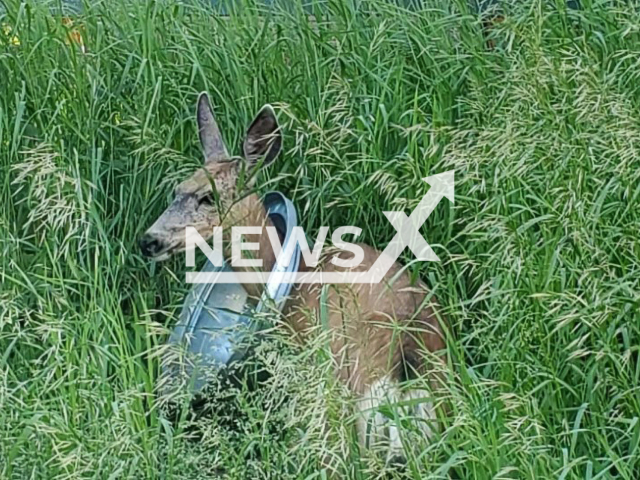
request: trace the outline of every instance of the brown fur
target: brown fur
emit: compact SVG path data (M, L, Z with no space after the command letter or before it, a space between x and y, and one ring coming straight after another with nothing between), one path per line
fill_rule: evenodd
M402 380L425 374L436 389L444 358L426 354L444 351L445 344L442 330L426 287L421 281L414 283L396 262L380 284L328 285L326 325L322 326L319 317L322 286L311 284L295 285L283 311L284 322L303 344L318 328L329 328L330 348L335 362L336 374L366 405L380 405L380 399L372 400L372 393L388 386L401 388ZM184 227L194 226L203 237L211 235L213 226L273 226L258 195L238 193L236 183L242 167L242 160L229 160L208 103L200 98L198 113L201 140L205 151L206 166L176 188L176 200L149 230L141 243L143 250L156 240L162 244L151 256L162 257L184 249ZM249 129L245 143L245 155L251 167L261 155L273 161L281 142L274 113L269 108L262 110ZM270 271L275 262L275 256L265 229L262 234L245 240L261 244L256 257L263 260L262 270ZM361 244L365 254L364 261L354 270L367 271L381 253L369 246ZM318 267L327 272L341 270L329 261L334 254L346 259L352 254L345 252L327 251ZM217 205L198 206L198 200L211 193L213 183L220 196ZM251 296L257 297L262 291L262 285L246 286ZM303 262L301 270L310 270Z
M432 306L427 300L428 290L421 281L413 285L408 275L397 262L380 284L331 285L327 296L329 329L332 333L331 349L338 367L338 376L356 393L361 393L376 380L391 373L394 379L398 379L418 373L423 375L427 372L420 352L436 352L445 349L443 334ZM321 286L314 284L299 284L294 287L282 313L286 323L302 343L319 325L320 295ZM250 195L233 207L233 225L239 226L272 225L260 200L256 195ZM247 235L247 241L260 241L260 249L256 258L263 258L263 270L270 271L276 261L267 234L264 230L258 239ZM368 271L381 252L365 244L359 244L365 254L363 262L351 271ZM330 262L333 255L346 259L350 257L351 253L328 251L316 268L325 272L344 271ZM301 271L310 271L302 259ZM419 370L416 372L404 372L405 368ZM262 287L258 285L256 295L262 291ZM404 361L410 358L409 365Z

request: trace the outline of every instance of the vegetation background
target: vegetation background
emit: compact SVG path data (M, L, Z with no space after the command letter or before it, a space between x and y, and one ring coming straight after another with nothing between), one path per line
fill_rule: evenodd
M210 6L176 0L91 2L71 21L62 21L59 2L2 0L0 53L0 477L4 478L327 478L323 457L349 478L574 479L639 478L640 408L640 209L640 16L633 2L582 0L580 9L568 9L562 1L503 2L504 20L489 32L495 48L488 48L481 17L463 1L426 0L411 9L380 0L315 3L316 22L293 0L285 8L238 2L228 7L229 17L219 17ZM379 459L355 456L349 420L338 408L345 399L340 387L325 382L329 368L321 346L303 352L275 335L260 354L273 375L262 388L223 391L210 414L193 418L185 406L175 422L164 416L155 388L159 355L186 292L182 258L156 265L141 258L135 241L166 206L175 185L201 162L194 120L194 102L202 89L210 92L225 139L236 155L244 128L262 103L273 103L284 126L286 154L264 174L264 189L280 189L292 197L309 232L322 225L361 225L364 241L382 248L395 233L381 212L392 209L411 210L428 188L420 178L452 168L456 173L456 205L441 203L422 230L443 262L416 265L407 249L403 260L430 285L451 325L451 361L447 397L452 409L435 441L421 444L404 471L391 469ZM318 424L327 410L335 436L324 438Z

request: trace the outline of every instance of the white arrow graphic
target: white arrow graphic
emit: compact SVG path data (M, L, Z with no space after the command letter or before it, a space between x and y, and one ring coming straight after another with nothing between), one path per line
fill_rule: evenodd
M381 281L407 245L419 261L440 261L430 246L418 231L444 196L454 204L454 170L444 172L422 179L432 187L421 200L408 218L403 211L395 211L383 212L395 228L397 233L369 270L370 282L377 283Z

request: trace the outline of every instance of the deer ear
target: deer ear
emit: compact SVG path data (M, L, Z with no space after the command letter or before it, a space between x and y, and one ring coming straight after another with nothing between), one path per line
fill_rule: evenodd
M205 158L205 163L212 162L228 158L228 154L217 124L215 120L208 96L206 92L202 92L198 98L197 111L197 121L200 141L202 146Z
M276 117L273 108L269 105L265 105L257 115L249 127L246 134L243 147L244 155L251 166L257 162L264 155L264 165L271 163L277 156L281 150L282 142L282 137Z

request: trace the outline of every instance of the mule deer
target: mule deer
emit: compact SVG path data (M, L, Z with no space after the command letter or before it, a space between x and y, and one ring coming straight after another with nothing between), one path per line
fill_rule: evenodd
M443 332L429 301L425 285L420 282L413 282L396 262L381 284L335 285L328 290L328 325L331 336L330 347L335 363L336 374L356 396L359 413L356 426L361 444L371 446L375 441L384 444L389 458L404 456L399 428L378 411L381 406L400 402L408 405L426 437L430 435L435 421L435 408L428 392L411 385L411 379L421 375L435 389L445 360L433 353L444 350ZM158 260L185 250L185 227L195 227L203 238L210 238L214 226L222 226L225 232L232 226L259 226L264 229L272 225L259 197L248 189L248 184L238 188L241 172L274 162L281 150L282 138L274 111L270 106L264 106L249 126L243 146L244 159L230 157L218 129L207 95L203 92L198 99L197 114L200 141L204 152L204 166L176 188L174 201L141 238L140 246L144 255ZM283 312L284 323L304 342L308 337L317 321L320 304L320 287L309 284L294 285ZM260 243L255 258L262 259L264 271L271 271L276 259L265 230L261 235L247 235L247 241ZM381 253L369 246L359 243L366 256L355 271L366 271ZM324 256L321 267L325 271L341 271L327 259L333 254L348 259L345 251ZM250 295L259 296L263 286L247 284L246 288ZM301 258L301 271L310 270Z

